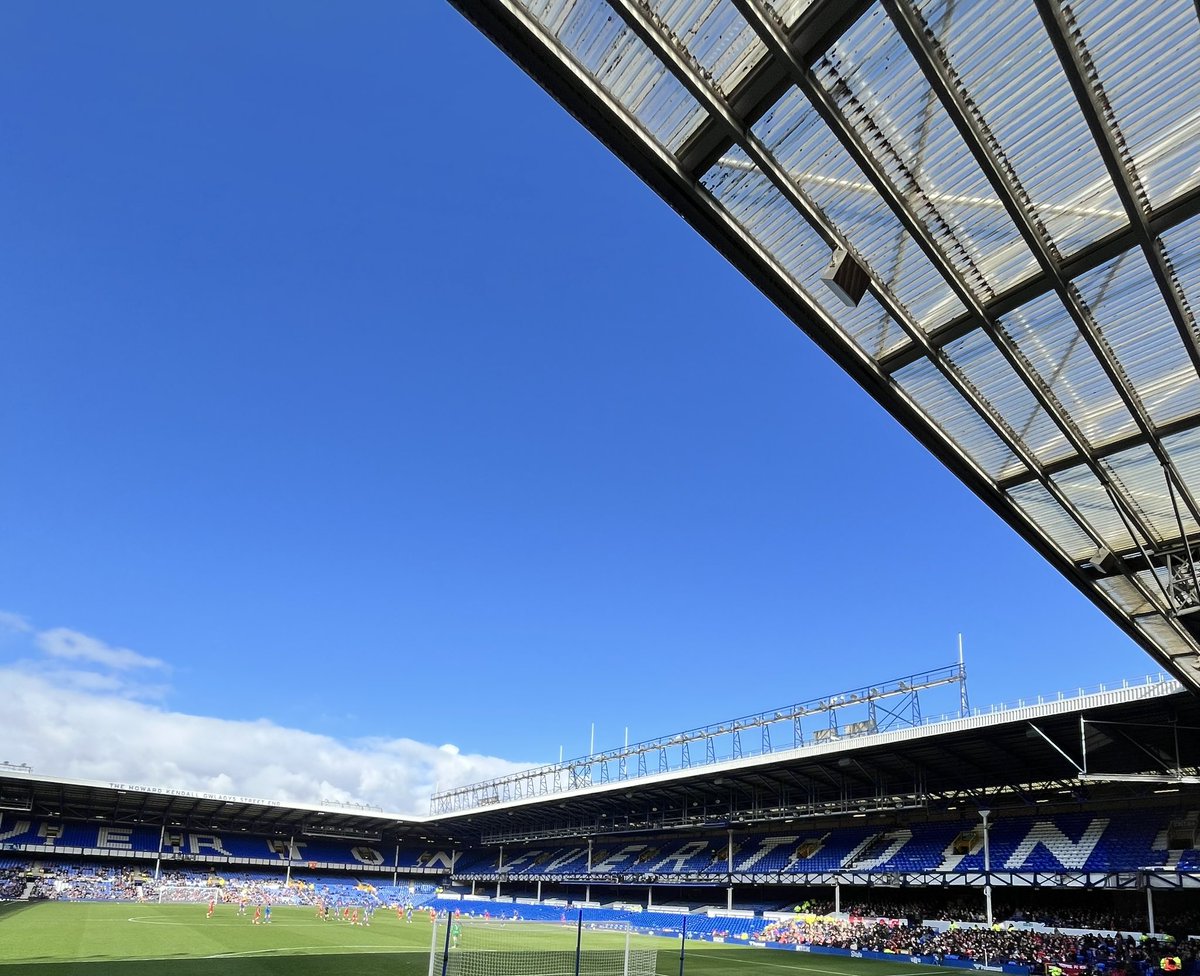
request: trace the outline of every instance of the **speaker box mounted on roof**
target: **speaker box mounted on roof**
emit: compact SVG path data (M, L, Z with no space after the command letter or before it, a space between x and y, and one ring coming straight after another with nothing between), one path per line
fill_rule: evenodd
M821 276L828 288L846 306L855 307L860 303L866 290L868 280L866 271L846 250L839 248L834 251L831 262Z

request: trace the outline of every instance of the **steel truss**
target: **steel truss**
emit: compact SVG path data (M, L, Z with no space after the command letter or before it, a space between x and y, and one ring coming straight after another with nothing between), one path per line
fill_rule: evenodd
M952 684L959 687L958 702L966 702L966 670L961 661L953 665L882 682L772 710L666 736L434 794L429 808L432 815L455 813L508 802L566 793L594 786L642 778L654 774L713 765L722 762L847 739L921 724L922 717L921 693ZM839 812L824 806L822 813Z

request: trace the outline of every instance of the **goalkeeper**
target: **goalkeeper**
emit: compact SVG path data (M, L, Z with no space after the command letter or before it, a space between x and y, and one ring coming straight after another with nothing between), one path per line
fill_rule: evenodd
M451 926L451 939L453 948L458 948L461 934L461 925L459 921L455 920Z

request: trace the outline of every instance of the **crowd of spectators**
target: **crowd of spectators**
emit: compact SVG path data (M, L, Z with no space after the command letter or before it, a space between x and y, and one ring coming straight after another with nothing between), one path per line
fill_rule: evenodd
M756 934L755 939L791 944L821 946L907 955L931 955L944 959L967 959L997 964L1008 962L1031 966L1036 974L1066 967L1087 973L1104 973L1110 976L1150 976L1164 956L1180 957L1182 976L1200 976L1200 940L1177 941L1129 936L1068 935L1057 932L1032 931L1004 925L993 928L953 926L943 931L900 922L857 919L842 920L810 916L772 923Z
M0 869L0 900L16 899L22 896L27 884L24 870L16 867Z
M993 917L1000 920L1040 924L1050 929L1083 929L1120 932L1146 932L1148 925L1144 895L1131 893L1124 906L1099 904L1100 896L1092 892L1073 892L1023 891L1017 896L997 897L993 904ZM907 896L888 897L882 894L867 900L844 897L841 901L842 911L852 917L903 919L914 925L928 919L942 919L963 922L982 922L986 920L985 901L976 891L966 895L925 892L919 899ZM1191 907L1160 898L1156 913L1157 928L1178 937L1200 933L1200 904ZM829 898L811 898L794 907L799 912L827 915L834 913L834 901Z

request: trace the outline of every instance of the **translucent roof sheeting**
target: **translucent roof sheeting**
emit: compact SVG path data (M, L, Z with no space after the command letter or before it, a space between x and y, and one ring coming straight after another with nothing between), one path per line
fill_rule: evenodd
M1200 20L1192 0L450 0L662 196L843 368L1130 636L1192 690L1200 690L1200 337L1200 88L1188 67L1200 58ZM856 307L843 304L821 277L837 248L866 276L866 290Z

